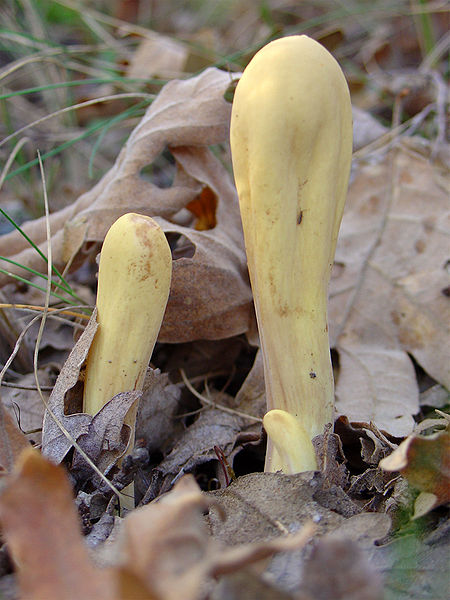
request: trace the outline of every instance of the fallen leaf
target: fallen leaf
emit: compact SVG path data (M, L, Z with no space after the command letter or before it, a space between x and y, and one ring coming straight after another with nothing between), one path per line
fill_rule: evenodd
M15 472L8 481L0 496L0 518L2 529L17 569L22 598L29 600L78 600L82 598L91 598L113 600L114 596L108 573L94 568L90 561L80 533L80 522L73 503L72 490L63 469L48 462L36 450L28 449L22 453Z
M336 390L338 414L347 416L350 421L373 421L378 428L397 437L403 437L412 431L414 424L412 416L419 411L419 392L411 356L436 380L448 388L450 384L447 358L442 350L448 341L450 319L448 298L441 291L448 286L447 259L447 244L448 195L440 171L411 144L411 149L404 143L388 153L380 160L359 164L350 188L336 252L335 268L330 287L330 329L333 346L338 350L340 367Z
M90 345L97 329L96 310L94 310L92 317L65 362L56 381L48 402L49 407L53 414L64 426L73 439L77 440L80 436L88 432L92 416L85 414L77 414L65 414L68 408L66 404L68 392L74 388L79 380L80 370L87 356ZM61 462L72 446L72 441L68 439L50 413L46 411L43 422L42 443L43 453L51 458L55 462ZM81 394L76 394L78 401Z
M202 515L214 503L213 499L201 493L192 476L186 476L180 480L169 494L162 497L157 501L133 511L125 519L118 540L121 556L121 567L141 580L159 598L166 600L193 600L200 597L209 578L216 578L228 573L232 573L248 565L271 556L273 553L298 549L306 544L313 532L313 526L306 527L295 535L281 537L279 532L275 539L257 543L247 543L228 548L214 540L208 534L207 527Z
M126 451L131 433L131 428L123 422L125 417L132 406L140 400L141 391L130 391L117 394L109 401L92 417L86 433L82 433L77 439L78 445L96 465L102 473L106 474L109 470ZM73 470L84 471L87 477L92 474L91 467L86 464L85 460L76 448L72 463Z
M371 560L374 565L383 575L385 580L384 600L448 600L448 560L450 549L447 530L446 536L436 541L413 535L405 535L388 544L378 547L372 555Z
M312 520L317 526L317 533L322 534L338 527L344 519L343 515L322 506L313 497L316 491L321 488L321 482L311 473L301 473L290 477L279 473L253 473L238 478L225 489L209 493L218 501L219 511L214 506L209 510L208 521L211 534L224 544L238 544L247 542L248 540L261 541L275 537L281 533L296 531L301 524Z
M305 527L295 535L278 535L272 540L226 547L210 537L203 514L216 501L201 492L192 475L181 478L172 491L150 504L133 511L122 521L116 542L109 549L109 565L101 568L94 566L81 535L79 519L74 504L70 485L63 469L49 462L36 451L30 449L23 452L16 469L0 495L0 519L5 537L16 565L22 597L32 600L51 600L89 598L116 600L128 600L135 597L147 600L198 600L215 579L267 558L278 552L285 552L300 548L306 544L315 529L312 525ZM102 553L97 544L95 552Z
M156 76L165 79L172 79L181 75L184 69L188 53L187 46L173 38L151 31L147 31L147 37L141 41L137 49L132 56L127 71L127 76L133 79L137 78L150 79Z
M309 473L287 476L280 473L254 473L239 478L224 490L210 493L217 501L218 507L212 506L207 517L212 535L223 543L230 544L239 544L249 539L266 540L278 536L281 531L292 533L301 529L303 523L313 521L316 526L316 537L332 535L335 531L338 538L345 537L358 544L360 553L374 545L375 540L384 537L390 528L390 519L385 515L371 514L344 516L350 501L341 496L341 506L335 505L335 511L323 505L331 504L336 497L335 489L327 489L326 482L321 478ZM297 591L302 580L302 565L305 558L305 551L299 550L288 554L284 553L275 556L265 570L263 577L286 593L293 593ZM329 578L338 575L332 571Z
M215 408L206 408L178 439L172 450L163 460L158 467L165 477L171 480L191 471L197 466L212 460L217 460L213 447L218 445L227 457L231 451L236 438L242 427L242 419L236 415L230 414ZM221 401L224 397L221 393Z
M450 501L450 429L427 436L422 436L414 434L410 436L390 455L380 462L380 467L388 471L398 471L408 480L411 485L427 495L418 496L418 502L415 508L415 518L425 514L434 508Z
M311 537L315 528L312 524L311 517L317 522L317 529L322 532L339 531L369 548L375 537L386 533L389 520L385 515L361 515L347 519L320 507L313 499L319 480L310 474L289 477L278 474L258 474L241 478L221 494L202 494L192 476L182 477L172 491L150 504L132 511L119 525L116 541L103 543L108 547L106 556L101 544L95 543L95 554L103 568L94 566L80 532L80 526L71 491L64 469L49 462L36 451L30 449L22 453L19 463L0 495L0 521L13 558L16 564L22 596L32 600L87 597L126 600L133 596L145 600L198 600L216 580L270 557L275 553L287 553L302 549ZM224 509L230 525L240 525L238 536L218 531L218 516ZM233 509L233 499L241 504L239 512L246 520L238 519ZM208 534L208 524L212 527L214 538ZM209 510L208 523L202 515ZM252 522L256 520L258 527L252 528ZM290 530L297 533L287 535Z
M18 427L15 421L5 409L0 397L0 474L11 471L18 457L24 449L30 447L28 440Z
M326 536L316 542L309 558L305 563L303 571L304 576L300 590L316 600L363 600L383 600L383 580L381 576L362 553L360 547L349 539Z
M197 217L197 221L194 228L199 231L212 229L217 225L216 217L217 199L214 193L209 187L204 187L197 197L186 205L186 208Z
M16 378L15 383L20 387L2 387L2 400L4 407L11 417L17 420L21 429L33 443L38 444L41 442L41 431L45 408L40 395L36 389L35 373L28 373ZM51 368L45 367L38 370L38 377L41 388L44 388L43 395L48 401L49 392L44 389L50 387L54 384L54 375Z
M329 592L329 588L333 586L333 581L340 584L348 593L354 587L357 591L359 580L358 574L360 570L373 585L373 589L379 591L381 577L379 569L375 570L369 567L372 561L373 555L377 550L376 542L386 536L391 526L390 518L386 514L362 513L344 520L338 526L312 542L313 548L317 550L315 559L309 560L311 547L307 552L293 552L288 555L280 554L274 557L265 573L286 592L295 593L295 599L301 591L301 598L320 598L322 592L324 599L335 598L335 594ZM359 566L354 572L340 563L340 556L346 561L353 562ZM369 594L372 588L371 584L367 586L363 583L361 590ZM331 552L327 560L318 559L318 554ZM305 592L305 588L315 588L317 595ZM343 551L336 553L331 549L336 549L337 543ZM347 574L347 580L341 578L342 573ZM327 569L323 568L326 563ZM344 549L348 547L348 552Z
M168 448L172 448L184 429L181 419L174 418L178 408L181 392L178 386L170 383L168 375L157 370L149 369L146 374L142 396L140 400L136 421L136 439L151 452L158 451L165 454Z
M248 329L252 306L237 196L230 175L219 159L214 156L209 147L227 141L231 107L223 98L230 75L217 69L211 68L188 80L168 82L132 133L113 166L94 187L70 206L50 215L49 221L52 232L52 253L55 266L64 267L63 259L73 255L84 235L85 243L102 241L109 227L121 215L128 212L142 213L156 218L165 232L188 240L193 253L174 260L171 292L160 336L160 341L177 342L199 339L219 339L243 333ZM217 199L216 228L202 232L179 224L179 214L207 186ZM30 267L41 268L42 258L15 233L0 237L0 253ZM163 188L143 177L141 171L156 160L164 151L172 153L177 171L171 187ZM45 219L38 219L22 226L37 245L46 246ZM73 221L81 225L72 247L64 233L65 227L72 227ZM0 285L8 280L0 273Z

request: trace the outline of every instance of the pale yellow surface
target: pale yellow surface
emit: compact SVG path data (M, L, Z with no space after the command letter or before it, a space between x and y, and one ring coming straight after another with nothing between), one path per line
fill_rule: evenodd
M327 50L307 36L292 36L272 42L257 53L248 66L237 86L233 104L230 136L234 174L239 197L246 249L263 353L268 409L280 408L297 417L310 438L323 432L324 426L333 419L334 394L327 328L327 291L340 223L346 197L352 150L352 121L350 96L344 76L338 64ZM269 449L266 468L270 470L271 453Z

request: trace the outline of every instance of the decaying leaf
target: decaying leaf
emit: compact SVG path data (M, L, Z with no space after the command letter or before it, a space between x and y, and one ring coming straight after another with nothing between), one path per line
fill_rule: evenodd
M329 487L323 479L310 473L287 476L280 473L270 474L255 473L239 478L224 490L212 493L225 517L221 517L214 506L209 511L208 519L212 535L225 543L239 544L250 537L262 540L277 536L280 531L292 532L301 529L302 524L311 520L316 524L316 539L348 540L349 554L354 557L355 547L359 555L370 554L360 560L360 566L366 565L376 540L385 537L390 528L390 518L383 514L356 514L349 511L350 500L343 494L337 504L336 487ZM283 553L274 557L262 576L286 593L296 594L303 590L300 586L307 568L302 565L310 548L287 554ZM328 574L323 573L324 588L335 579L339 579L342 568L337 557L335 562L327 564ZM373 573L369 579L378 583L372 590L379 590L379 577ZM347 580L349 587L360 581L356 574L352 581ZM312 594L314 598L331 598ZM371 568L363 572L369 577Z
M0 518L3 532L16 565L22 597L31 600L78 600L82 598L92 598L110 600L114 598L107 572L96 569L90 561L81 536L79 519L73 502L72 491L63 469L48 462L36 450L28 449L22 455L15 472L0 496Z
M159 451L164 453L167 449L173 447L178 436L182 434L184 428L180 419L174 419L177 410L180 397L180 389L175 385L170 383L168 376L157 370L148 369L141 398L136 421L136 439L140 440L150 452Z
M197 466L216 458L213 446L218 446L228 455L242 426L242 419L236 415L230 414L215 408L206 408L197 419L179 438L173 449L157 468L166 476L172 479L193 470Z
M156 76L165 79L172 79L181 75L188 55L188 47L184 44L171 37L148 31L147 37L143 39L135 52L133 52L127 71L128 78L140 78L149 79Z
M315 494L321 487L321 480L316 478L313 473L301 473L290 477L279 473L253 473L239 478L226 489L211 493L218 501L221 508L219 513L213 506L208 517L210 529L213 535L222 542L235 544L243 543L249 539L262 540L277 536L281 532L293 531L302 523L312 520L317 526L317 532L321 534L336 528L342 523L344 517L336 511L326 508L313 498ZM224 521L222 515L223 511L227 517Z
M336 528L331 528L323 536L315 538L307 549L288 554L278 554L272 560L265 573L274 582L286 592L294 593L296 599L322 598L325 600L352 597L358 600L379 598L382 584L381 568L372 566L374 556L378 550L376 543L387 535L391 526L390 518L386 514L362 513L345 519ZM350 564L355 564L355 569L348 568ZM327 555L326 561L321 559Z
M53 260L56 266L63 267L63 254L66 259L79 249L81 239L87 242L101 242L112 223L125 212L136 212L155 217L165 232L186 243L190 252L185 256L174 247L174 261L171 293L160 337L161 341L178 342L196 339L220 339L245 332L248 328L252 307L237 197L230 175L219 159L214 156L209 147L227 141L231 106L222 97L229 81L229 74L211 67L194 78L182 81L171 81L162 90L132 133L113 166L91 190L80 197L74 204L50 215ZM207 186L217 199L216 228L199 232L182 220L183 209ZM0 254L13 258L18 262L38 269L42 267L42 258L19 236L14 233L0 237ZM173 184L167 189L145 179L142 170L153 163L164 152L169 152L175 162L176 172ZM23 225L24 231L39 245L46 246L46 231L44 218ZM69 236L64 237L64 230L75 223L79 225L71 249ZM8 280L0 273L0 285Z
M409 482L413 486L423 493L416 499L415 514L416 518L425 514L437 506L450 502L450 430L448 429L428 436L422 436L414 434L410 436L390 455L380 462L380 467L388 471L399 471Z
M56 381L48 402L49 408L75 440L88 432L89 425L92 420L92 416L78 412L77 414L66 414L67 405L65 407L66 394L75 387L78 382L81 368L87 356L90 345L97 329L96 314L95 309L92 317L64 364ZM48 411L44 415L42 439L43 453L57 463L62 461L64 457L72 446L71 440L67 438Z
M297 549L305 545L315 529L310 525L291 537L277 533L276 539L228 548L210 537L202 514L215 502L200 491L192 476L183 477L172 491L155 502L131 512L124 520L119 532L115 549L109 556L110 566L101 568L94 566L82 537L69 483L63 469L49 462L36 451L29 449L22 454L16 470L0 495L0 519L6 539L17 568L22 597L32 600L51 600L89 598L116 600L129 600L136 597L145 600L199 600L214 583L214 579L269 557L275 553Z
M304 578L302 583L301 590L315 600L362 600L383 600L383 580L361 551L358 545L347 538L340 538L325 536L316 543L309 558L304 565Z
M26 433L28 439L38 444L41 442L41 431L45 407L39 393L36 388L35 373L28 373L17 377L15 382L20 387L6 387L2 388L2 401L5 409L13 418L17 420L22 431ZM40 385L45 391L42 392L47 401L50 393L44 389L54 384L54 376L49 368L45 367L37 371Z
M418 387L410 355L437 381L449 387L448 358L442 350L448 341L450 317L448 297L442 292L448 287L448 196L443 179L438 169L416 149L401 145L376 163L358 164L355 178L350 188L336 253L336 268L331 282L330 305L330 328L333 345L338 349L340 370L336 389L338 414L346 415L350 421L372 421L381 429L399 438L412 432L414 422L411 416L418 412Z
M24 435L20 430L10 414L6 411L0 397L0 474L11 471L15 461L23 450L29 447L29 443Z
M97 327L95 310L93 315L62 368L49 399L49 407L53 415L47 410L44 417L42 444L43 453L56 463L61 462L72 446L74 440L102 472L106 472L124 453L127 447L131 431L124 423L124 419L132 405L140 399L141 392L131 391L117 394L103 406L99 412L94 416L83 413L81 388L77 387L80 376L80 370L84 362ZM88 465L77 450L73 458L73 467L78 471L85 471ZM71 437L67 436L58 423L64 427Z
M275 539L257 543L246 543L231 548L219 543L208 535L207 527L202 515L213 503L212 499L201 493L192 476L186 476L177 483L172 492L162 497L157 501L134 511L126 518L118 539L121 566L141 581L159 598L166 600L193 600L203 596L204 592L211 584L211 579L239 570L250 564L267 558L274 553L297 549L305 545L315 529L309 526L292 536L280 536L280 531Z
M79 436L77 441L79 446L89 457L103 473L107 473L109 469L126 452L131 433L130 427L123 422L130 408L140 399L141 392L135 391L130 391L117 394L101 408L99 412L93 416L86 433ZM86 470L85 460L76 449L73 460L73 468Z

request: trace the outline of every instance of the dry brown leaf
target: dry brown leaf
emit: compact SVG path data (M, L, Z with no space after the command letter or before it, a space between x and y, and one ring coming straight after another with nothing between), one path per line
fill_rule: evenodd
M72 350L68 358L64 364L56 381L48 402L49 406L53 413L64 426L75 441L82 435L87 433L93 416L85 414L66 414L66 412L76 412L71 410L66 411L69 407L65 405L67 401L66 394L75 387L79 380L80 370L87 356L90 345L97 329L96 310L94 310L92 317ZM72 446L72 442L67 437L47 410L44 416L42 438L43 453L56 462L62 461L64 457Z
M63 469L48 462L38 453L30 449L23 453L18 466L0 496L0 518L6 539L17 568L22 597L32 600L86 598L127 600L132 597L148 600L197 600L214 585L215 580L280 552L285 553L301 549L309 541L314 529L312 525L299 529L299 522L314 516L322 533L346 524L353 537L372 539L380 530L373 520L388 519L383 515L367 515L355 517L361 523L355 527L342 517L322 509L312 501L315 485L306 492L297 486L292 489L294 495L286 493L292 483L303 481L301 476L287 477L278 475L258 474L260 497L249 491L249 477L236 486L248 495L249 499L243 502L262 524L256 529L245 528L240 534L243 544L234 536L225 539L229 547L210 537L203 514L215 504L216 500L200 491L192 476L183 477L170 492L149 505L133 511L123 520L116 543L109 545L109 558L101 560L105 566L101 569L93 565L82 538L70 486ZM266 506L275 512L264 517L262 492L265 479L282 496L269 495L271 501ZM297 534L286 536L289 526L295 521ZM232 511L227 518L235 521L236 516ZM280 511L281 497L285 506ZM255 537L260 539L260 543L253 543ZM227 513L232 506L226 505Z
M10 414L6 411L0 397L0 474L11 471L15 462L20 454L25 448L29 448L30 445L24 434L19 429L16 422Z
M211 494L218 500L220 511L212 507L208 517L209 525L212 535L224 544L240 544L249 541L263 541L277 536L282 532L296 531L300 524L312 520L317 524L319 534L325 533L338 527L344 519L343 515L322 506L312 498L316 491L321 488L320 481L310 473L302 473L292 476L286 476L280 473L254 473L237 478L229 487ZM225 512L226 520L222 519Z
M375 540L385 537L390 528L390 520L388 516L375 514L354 514L345 516L351 503L342 492L339 504L334 503L338 497L335 486L329 487L325 481L310 473L287 476L281 474L255 473L239 478L226 489L212 493L225 515L225 519L218 514L214 506L210 510L208 519L212 535L227 544L240 544L249 539L265 540L277 536L280 531L297 531L304 522L314 521L319 536L335 536L338 540L344 537L356 543L360 553L372 550ZM272 584L276 583L285 592L294 593L302 581L302 566L305 556L303 551L291 553L278 555L272 559L264 574ZM330 569L328 580L339 576L339 572L334 572L334 564ZM335 504L333 510L324 506Z
M202 517L202 512L208 509L210 502L206 496L202 495L192 476L187 476L179 481L174 490L156 502L135 510L128 515L119 536L119 543L122 567L143 581L149 589L154 591L157 597L167 600L177 600L182 597L189 600L197 597L200 586L207 572L209 542L206 529Z
M94 598L98 600L111 600L115 598L108 573L94 568L90 561L81 536L79 519L73 503L72 490L63 469L48 462L36 450L28 449L23 452L15 472L0 496L0 518L2 529L17 569L22 598L29 600L78 600L82 598Z
M72 439L76 441L81 448L104 474L123 455L127 447L131 431L128 425L124 425L124 419L131 406L139 400L142 392L130 391L117 394L108 402L101 409L96 415L92 416L82 412L82 390L77 386L80 376L80 370L85 360L97 327L95 310L93 315L62 368L49 399L49 407L57 420L47 410L44 417L42 440L42 448L44 455L57 463L61 462L72 446ZM73 460L73 467L79 471L84 471L88 468L80 453L76 450ZM58 424L57 419L72 437L68 437Z
M174 261L171 293L160 337L161 341L177 342L198 339L220 339L245 332L248 328L252 307L237 197L230 175L219 159L214 156L208 146L227 141L231 106L222 97L231 77L226 73L212 68L191 79L171 82L164 87L128 140L110 171L88 192L84 194L71 206L51 215L53 261L57 267L63 267L63 254L66 259L78 249L83 235L86 242L101 242L112 223L125 212L136 212L156 217L165 232L185 236L191 247L191 254ZM218 199L216 228L206 231L196 231L191 227L177 224L178 215L199 193L205 186L209 187ZM0 253L30 267L42 268L42 260L16 232L0 237ZM166 150L170 151L176 162L176 175L172 186L165 189L143 178L140 171L152 163ZM39 219L23 226L24 231L45 250L45 220ZM65 228L74 226L81 223L71 249L68 235L64 240ZM1 274L0 285L8 280Z
M201 492L191 475L181 479L170 493L160 498L155 502L135 510L126 517L119 538L122 558L121 567L141 581L159 598L166 600L194 600L203 596L202 592L211 577L216 578L224 574L232 573L248 565L264 559L275 553L297 549L306 544L313 532L313 526L305 528L295 535L283 536L278 531L275 539L258 543L246 543L228 549L209 537L207 527L202 515L215 501ZM247 542L254 539L249 535Z
M164 460L158 465L158 470L171 479L184 473L189 473L197 466L211 460L216 460L214 446L219 446L226 456L228 456L234 444L236 438L242 427L242 419L236 415L227 413L215 408L207 408L199 416L193 424L187 428L183 434L179 437L174 447ZM220 395L219 402L224 400L224 395Z
M440 171L418 152L403 145L399 149L389 152L380 163L360 165L350 189L336 253L336 267L331 283L330 306L330 321L333 343L339 352L340 370L336 389L338 414L346 415L350 421L372 421L381 429L401 438L410 433L414 424L412 415L418 412L418 387L410 355L437 381L449 388L450 382L448 358L443 350L448 342L450 317L448 299L443 292L448 285L448 198Z
M41 432L42 424L45 408L40 395L36 389L35 373L27 373L27 374L16 378L15 382L19 387L2 387L2 401L5 408L13 418L17 421L22 431L26 433L28 439L39 445L41 441ZM54 377L51 372L51 368L44 367L38 370L38 377L41 387L46 387L51 386L54 382ZM49 391L43 391L44 398L48 399Z
M78 437L77 441L79 446L97 466L101 472L106 473L126 451L131 433L131 428L123 422L130 408L140 399L141 391L128 391L116 395L102 407L98 413L93 416L87 431ZM72 464L74 469L87 472L88 477L91 473L91 467L88 466L78 450L75 450Z
M312 535L313 528L309 527L292 536L279 536L266 542L226 548L210 537L202 514L215 502L200 491L192 476L183 477L171 492L146 506L131 512L122 523L115 552L109 558L110 567L98 568L91 561L80 532L80 525L74 504L70 485L63 469L49 462L37 452L30 449L22 454L15 472L9 479L0 496L0 519L9 548L17 568L22 597L32 600L66 600L84 598L129 600L132 596L149 600L196 600L202 597L206 586L212 586L214 579L271 556L277 552L285 552L303 547Z
M184 426L180 419L174 419L179 403L181 392L179 387L170 382L167 374L163 374L158 370L148 369L146 376L142 396L140 400L136 422L136 439L151 452L158 451L165 453L167 449L173 447L177 438L183 433Z
M304 579L302 583L301 590L315 600L369 600L383 600L383 579L362 553L360 547L349 539L325 536L316 543L309 558L304 567Z
M415 517L421 516L438 506L450 502L450 429L445 430L425 437L414 434L410 436L390 455L380 462L380 467L388 471L399 471L409 482L412 486L420 490L423 494L416 500Z
M188 54L188 49L186 45L170 37L149 31L148 37L142 40L137 49L132 56L127 71L128 78L140 78L149 79L156 76L165 79L173 79L180 76L183 72Z

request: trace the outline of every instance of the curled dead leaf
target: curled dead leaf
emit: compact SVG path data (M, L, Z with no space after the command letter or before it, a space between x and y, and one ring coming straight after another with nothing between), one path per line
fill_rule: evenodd
M110 600L115 599L107 571L97 570L90 561L80 533L80 522L74 505L71 487L63 469L45 460L37 451L30 448L22 453L14 473L0 496L0 522L13 559L16 565L22 598L33 600L77 600L81 598L95 598L99 600Z
M380 467L388 471L399 471L409 482L413 486L423 493L416 499L415 517L422 516L434 508L450 501L450 431L448 428L443 431L428 436L412 435L402 442L392 454L380 461Z
M237 197L230 175L222 163L210 150L210 146L225 142L228 138L230 106L222 97L229 81L229 74L211 67L192 79L168 82L132 133L113 166L91 190L79 197L74 204L51 215L49 221L53 235L51 240L54 265L63 268L65 259L73 260L75 254L83 249L80 243L101 242L112 223L120 216L130 211L151 216L159 222L165 233L188 241L193 252L174 261L171 293L159 341L179 342L197 339L219 339L243 333L248 329L252 308L252 299L248 279ZM217 202L214 216L217 224L212 230L196 231L194 222L182 226L180 216L189 204L201 193L202 189L209 189ZM42 267L42 259L18 234L13 233L0 237L0 254L12 258L21 264L38 269ZM176 170L172 186L164 188L144 176L143 171L165 152L170 154ZM24 224L23 229L38 246L46 247L46 227L44 218ZM0 273L0 285L6 282L5 276Z

